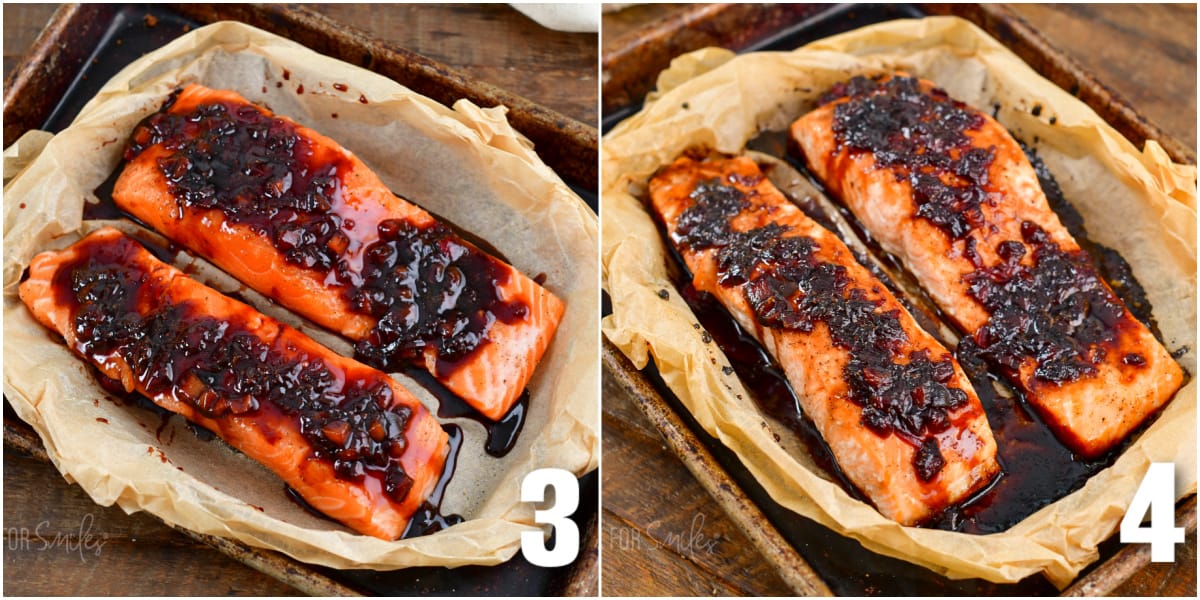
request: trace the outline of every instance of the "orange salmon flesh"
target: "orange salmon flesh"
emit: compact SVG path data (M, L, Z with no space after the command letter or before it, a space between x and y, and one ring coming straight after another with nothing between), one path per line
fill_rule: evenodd
M797 394L805 415L812 420L844 474L885 516L906 525L914 525L969 497L998 473L997 447L978 396L953 356L919 326L889 290L855 259L847 247L833 234L810 219L767 180L755 162L745 157L701 162L684 157L659 171L649 182L650 203L691 272L695 289L713 295L746 331L751 332L780 365ZM786 299L777 297L752 306L751 299L765 288L754 286L766 279L749 274L741 282L722 279L722 270L737 255L729 252L736 234L748 235L756 231L767 234L749 256L749 268L760 271L770 269L767 244L798 240L811 242L813 263L844 278L846 291L828 298L828 304L868 304L876 317L898 326L888 363L867 368L862 373L881 368L903 373L905 365L924 357L939 364L944 376L939 383L927 379L923 385L956 389L962 404L942 414L941 429L931 425L918 440L872 430L866 424L865 406L874 404L870 398L853 401L847 366L855 357L828 322L817 319L791 325L762 322L764 311L783 304L782 315L801 304L808 292L795 288ZM944 463L928 480L916 468L923 443L929 444ZM726 226L731 234L719 233L720 242L709 247L689 241L689 231L719 231ZM701 197L713 211L723 211L706 220L697 217Z
M359 532L390 541L401 536L413 515L439 482L449 448L447 433L421 403L384 373L330 351L302 333L217 292L157 259L137 242L113 228L101 228L65 250L37 254L29 268L29 277L19 287L19 296L39 322L62 336L67 346L129 392L137 391L158 405L216 433L225 442L270 469L315 509Z
M362 343L384 337L382 319L406 327L440 308L422 297L387 318L370 305L383 306L407 292L394 288L365 292L364 269L385 228L426 231L440 225L429 213L393 193L362 161L331 139L253 104L234 92L187 85L152 118L199 114L215 106L272 134L285 131L279 139L298 148L283 158L299 161L291 171L281 175L270 162L249 167L237 162L262 149L235 150L226 155L205 146L203 161L184 156L178 149L195 138L165 140L155 137L153 122L136 130L130 145L141 150L126 163L112 194L119 207L178 244L206 258L247 285L322 326ZM445 386L493 421L502 418L525 390L565 311L563 302L536 282L498 259L485 257L492 280L460 294L495 291L497 303L513 308L505 317L482 309L441 325L441 330L456 331L465 320L491 321L476 333L482 337L474 350L449 360L436 347L436 338L407 359L431 372ZM315 178L308 189L333 186L315 208L271 208L270 221L252 214L299 187L299 179L327 173L328 179ZM185 202L175 191L197 177L205 179L190 190L202 195L244 172L254 172L242 181L256 192L233 192L210 205ZM436 278L449 296L457 293L439 271L422 271L421 285ZM289 230L296 215L322 222L307 231ZM473 256L483 252L454 235L446 239ZM329 263L319 269L305 261L323 258L313 253L325 253ZM229 217L231 210L248 210L248 220ZM293 200L303 205L314 197L301 194Z
M878 91L835 98L792 124L789 136L813 174L848 207L882 248L898 257L946 315L982 347L1017 330L1006 324L1033 313L1055 315L1054 311L1085 296L1079 288L1090 289L1079 313L1036 322L1089 322L1109 332L1107 340L1090 342L1085 327L1062 326L1064 343L1038 352L1015 352L998 363L1060 439L1075 452L1090 458L1106 453L1167 403L1182 383L1183 371L1143 323L1137 320L1090 265L1090 261L1050 207L1031 162L1006 128L984 113L951 100L931 82L897 75L857 81ZM968 123L949 132L935 130L929 136L942 135L951 169L920 165L937 149L924 148L897 162L891 152L881 158L873 149L853 147L834 130L837 126L855 136L853 102L887 102L886 89L896 89L910 87L898 113L923 101L943 112L937 123ZM1039 304L1028 300L1029 288L1021 289L1003 323L990 323L1002 296L990 310L981 299L995 287L991 281L1033 281L1056 260L1059 275L1044 276L1046 280L1074 278L1069 285L1050 283L1041 292L1050 298ZM937 176L941 192L960 194L967 201L939 213L934 201L919 203L912 183L929 174ZM1060 334L1039 326L1021 343L1036 347ZM867 119L878 128L889 127L881 116L894 114L876 106ZM1080 364L1075 375L1054 374L1057 364ZM897 121L891 125L919 140L913 123ZM1039 353L1054 357L1039 362Z

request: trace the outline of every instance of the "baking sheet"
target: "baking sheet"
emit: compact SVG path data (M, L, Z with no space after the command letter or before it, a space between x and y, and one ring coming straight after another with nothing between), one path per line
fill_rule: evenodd
M979 107L1002 101L998 119L1025 140L1038 139L1038 150L1083 215L1094 240L1118 248L1146 286L1170 349L1195 343L1195 168L1171 164L1154 142L1140 153L1080 102L1050 84L986 34L961 19L935 18L876 26L821 41L792 53L761 53L734 58L731 52L710 49L679 57L659 79L659 90L640 114L619 124L605 139L602 150L602 200L606 234L602 243L605 283L613 299L613 314L605 320L605 334L641 368L652 354L664 380L706 430L732 449L777 502L861 542L872 550L917 563L954 578L978 577L1010 583L1040 571L1061 587L1097 556L1096 545L1113 531L1150 460L1175 460L1181 497L1195 489L1195 448L1178 440L1194 440L1195 383L1186 386L1156 424L1109 469L1091 479L1084 488L1042 510L1006 533L982 536L900 527L847 495L776 444L763 420L736 379L720 373L727 360L700 340L688 307L676 297L665 303L656 292L670 286L662 241L636 195L650 173L694 144L734 154L761 130L781 130L813 105L813 98L834 82L862 72L901 68L939 82L954 96ZM1190 352L1181 361L1194 374L1195 358ZM1040 118L1029 113L1040 102Z
M599 307L594 287L596 218L534 154L528 142L505 122L503 108L483 109L462 101L449 110L382 77L314 53L294 43L244 25L221 22L196 31L138 60L106 85L67 130L52 138L34 131L5 152L5 392L16 412L39 432L55 465L100 503L153 512L170 523L284 552L299 559L338 568L394 568L417 565L497 564L511 557L532 520L532 507L516 501L520 474L551 465L580 474L594 469L598 460L596 403L597 353L594 335ZM82 233L82 205L117 166L123 144L134 124L157 108L172 88L187 81L231 89L338 140L369 164L393 190L452 220L495 245L524 273L547 273L547 286L567 302L567 314L531 386L530 412L518 446L503 459L492 459L482 452L483 428L470 419L454 420L467 434L442 512L463 514L469 521L431 536L393 542L375 540L310 516L284 498L281 480L220 444L203 444L186 432L159 433L136 422L148 416L108 402L83 365L35 324L15 296L15 284L33 252L68 244ZM198 268L213 285L229 292L241 287L220 273ZM304 325L305 331L341 351L348 347L344 341ZM242 289L240 293L293 324L304 324ZM415 386L407 386L435 410L436 400ZM162 451L167 461L145 450L152 446ZM345 93L333 89L334 82L348 85Z

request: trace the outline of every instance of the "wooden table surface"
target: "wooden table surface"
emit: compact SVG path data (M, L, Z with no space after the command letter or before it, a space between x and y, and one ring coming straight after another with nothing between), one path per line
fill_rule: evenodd
M603 386L602 553L602 588L604 595L792 595L786 586L667 447L656 429L606 373ZM1014 5L1016 12L1045 34L1047 38L1164 129L1194 148L1196 143L1196 5ZM1177 546L1176 563L1149 565L1115 591L1115 595L1171 595L1194 596L1196 588L1196 538L1192 537L1185 546ZM605 14L602 21L602 52L623 35L687 7L652 5Z
M120 508L98 506L77 486L67 484L52 465L4 448L4 528L5 540L3 593L9 595L294 595L293 589L171 529L147 514L126 515ZM329 16L453 67L589 125L597 126L597 35L555 32L543 28L506 5L476 5L370 6L341 4L316 7ZM18 62L55 10L55 5L4 4L3 65L6 75Z

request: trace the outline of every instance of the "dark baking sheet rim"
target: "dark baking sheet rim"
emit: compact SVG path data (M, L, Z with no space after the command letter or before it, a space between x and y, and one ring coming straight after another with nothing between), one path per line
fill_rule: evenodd
M595 209L595 190L598 130L423 56L382 41L303 6L288 5L178 4L164 7L183 18L203 24L223 20L240 21L294 40L316 51L374 71L448 106L462 97L484 107L503 104L509 108L508 120L535 143L539 156ZM4 82L4 147L9 146L28 130L41 128L61 108L43 99L64 97L118 13L98 5L63 4L59 8ZM286 555L171 525L177 531L302 592L316 596L357 596L362 592ZM598 505L582 524L580 555L561 581L551 576L543 593L564 596L594 595L598 589ZM5 401L3 428L4 445L43 461L50 462L37 432L13 413ZM491 568L504 569L508 562ZM588 475L598 480L597 471ZM68 51L75 54L62 60Z
M616 96L633 104L602 104L604 130L637 110L641 95L653 89L656 78L672 57L713 43L711 36L722 37L720 44L738 51L768 45L804 20L837 11L837 6L813 11L794 6L768 5L699 6L625 35L607 44L601 57L605 78L602 97ZM829 586L785 538L712 453L687 416L663 396L670 393L637 368L606 338L602 347L605 372L625 390L662 435L671 449L797 595L831 595ZM1109 124L1140 148L1149 139L1156 140L1177 163L1196 164L1195 152L1138 113L1133 107L1049 43L1038 32L1005 6L973 4L918 4L919 11L932 15L955 15L972 22L1009 48L1038 72L1091 107ZM1127 545L1086 568L1061 594L1065 596L1106 595L1151 562L1149 545ZM1176 503L1176 525L1185 528L1187 537L1196 536L1196 494ZM678 36L685 27L705 31L707 44Z

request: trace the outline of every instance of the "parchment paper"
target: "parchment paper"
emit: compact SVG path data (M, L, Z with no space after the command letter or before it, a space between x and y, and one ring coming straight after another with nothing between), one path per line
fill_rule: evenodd
M602 142L603 277L614 308L603 324L604 334L641 368L652 356L666 383L709 433L733 450L775 501L840 533L855 538L871 550L913 562L953 578L978 577L997 582L1014 582L1040 571L1061 588L1098 556L1096 545L1115 531L1150 462L1175 462L1178 498L1196 491L1196 384L1194 379L1179 392L1158 420L1107 469L1092 477L1082 489L1042 509L1005 532L983 536L901 526L851 498L838 485L825 478L797 448L787 450L773 439L770 421L757 408L737 378L721 373L728 361L713 344L704 344L692 324L698 321L676 293L664 302L656 291L670 288L664 244L637 196L652 173L694 145L735 155L762 130L782 130L814 106L816 97L834 83L856 74L900 69L935 81L954 97L988 112L998 102L998 120L1035 147L1081 214L1093 239L1121 251L1146 289L1169 349L1192 348L1179 362L1195 375L1195 167L1172 164L1158 144L1149 141L1140 152L1081 102L1051 84L985 33L962 19L940 17L880 24L829 38L789 53L764 52L735 57L726 50L705 49L677 58L661 76L644 109L615 128ZM1030 114L1033 105L1041 104L1040 118Z
M298 559L337 568L389 569L431 565L495 564L509 559L519 548L520 533L532 527L533 507L518 501L521 476L535 468L558 467L582 475L598 464L597 218L535 154L531 143L508 125L503 107L482 109L463 99L450 110L385 78L313 52L287 40L241 24L218 23L197 30L136 61L111 80L62 134L31 132L5 151L4 238L4 390L15 411L38 431L55 466L100 504L151 512L171 524L283 552ZM175 417L164 425L146 411L109 401L82 361L34 321L16 295L20 275L34 253L67 245L100 224L80 221L85 202L118 165L120 153L135 124L160 107L169 92L186 81L230 89L337 140L365 161L393 190L493 243L521 272L547 275L547 287L566 302L566 314L529 387L531 397L527 420L516 447L502 460L484 454L484 428L471 419L456 419L466 436L441 509L466 517L468 521L432 535L392 542L359 535L334 523L312 517L285 497L282 480L219 441L202 442ZM349 344L279 308L208 264L181 254L177 262L217 289L232 291L340 352L349 353ZM436 413L437 400L416 385L397 377Z

